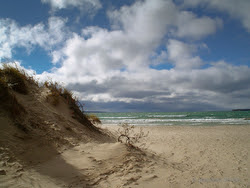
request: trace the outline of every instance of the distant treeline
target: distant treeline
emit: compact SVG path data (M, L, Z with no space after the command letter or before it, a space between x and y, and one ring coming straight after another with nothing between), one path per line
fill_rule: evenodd
M250 111L250 109L234 109L231 111Z

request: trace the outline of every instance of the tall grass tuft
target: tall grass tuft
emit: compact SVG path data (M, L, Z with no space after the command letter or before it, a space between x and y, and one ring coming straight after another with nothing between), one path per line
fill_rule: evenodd
M45 81L44 84L44 86L48 88L49 89L51 93L47 96L47 101L49 101L52 105L57 106L59 103L59 98L62 92L62 89L57 82L47 81Z
M20 104L18 102L16 98L11 92L6 81L3 77L0 77L0 108L9 113L9 115L15 119L21 114L26 111L25 110L24 107ZM2 76L2 69L0 75Z
M48 101L50 101L54 106L58 105L60 96L64 98L69 106L73 111L73 118L77 119L78 121L82 123L86 123L86 120L88 120L85 114L84 113L83 104L75 97L74 97L72 92L67 89L60 86L57 82L47 81L44 84L44 86L48 88L51 92L48 96Z
M1 70L0 74L2 81L4 81L7 85L7 86L15 91L20 93L23 94L28 94L28 89L25 83L25 80L29 79L27 78L25 73L20 71L18 68L13 67L6 64L3 64L3 68Z
M100 119L94 114L88 114L86 115L88 119L89 120L94 124L101 124L102 123Z
M39 88L39 83L35 81L34 77L30 76L24 71L18 68L7 64L3 64L0 68L0 110L4 108L4 111L9 111L11 115L16 116L20 114L25 111L24 107L20 104L18 102L13 91L23 94L28 94L29 88L27 84L36 84ZM89 120L84 113L83 105L77 98L73 96L73 93L65 88L61 87L57 82L47 81L42 84L52 92L47 96L48 101L54 105L58 105L60 101L60 97L63 97L65 99L69 106L73 111L73 115L72 117L76 119L81 123L85 124L87 127L94 128L91 121L96 123L100 122L95 118L93 117Z

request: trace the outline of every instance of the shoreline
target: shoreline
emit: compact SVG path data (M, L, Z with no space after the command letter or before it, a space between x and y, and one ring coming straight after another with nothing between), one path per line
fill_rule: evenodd
M187 126L185 125L197 126L232 125L250 125L250 114L247 112L220 111L215 112L206 111L208 112L143 112L137 113L133 112L125 113L102 113L96 114L104 124L112 124L116 125L126 123L137 126L144 125L148 125L153 126L157 125L176 126Z
M250 128L250 123L248 124L212 124L206 125L208 124L202 125L186 125L182 124L176 125L164 125L166 124L159 125L147 124L149 125L141 124L136 124L128 123L128 125L138 127L146 127L144 128L151 127L201 127L199 128L206 127L241 127L241 126L245 127L249 126ZM103 124L99 125L96 125L101 128L114 127L120 127L124 124Z

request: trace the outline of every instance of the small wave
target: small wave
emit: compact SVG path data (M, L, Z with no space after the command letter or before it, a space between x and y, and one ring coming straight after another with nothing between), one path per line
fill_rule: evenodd
M213 119L209 118L197 119L158 119L154 118L150 119L129 119L121 118L119 119L111 119L103 120L103 123L106 124L121 124L125 123L137 125L143 125L141 124L150 125L156 124L177 125L193 125L212 124L225 124L231 125L236 124L234 125L243 124L250 123L242 118L236 119L231 118L227 119Z
M187 115L149 115L146 117L157 117L155 118L159 117L163 117L164 119L164 117L169 118L182 117L187 117Z
M138 117L98 117L101 119L135 119Z
M243 118L235 119L233 118L223 119L207 118L202 118L198 119L169 119L166 121L171 121L186 122L202 122L200 123L209 122L223 122L221 123L226 122L224 123L229 122L243 122L244 119Z

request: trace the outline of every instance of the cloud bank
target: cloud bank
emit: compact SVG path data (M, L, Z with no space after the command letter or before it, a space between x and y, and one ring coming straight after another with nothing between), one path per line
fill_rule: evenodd
M189 11L184 7L203 6L213 8L218 5L217 9L228 12L230 15L236 12L234 16L241 20L244 27L248 29L248 13L239 13L238 8L231 10L224 1L190 1L177 5L170 0L146 0L136 2L130 6L123 6L118 9L107 10L107 15L111 25L111 29L94 26L83 27L80 33L70 32L65 19L54 17L50 18L47 25L41 24L30 26L20 27L14 22L10 20L1 20L1 28L0 33L3 33L0 43L3 47L0 52L11 58L13 47L24 47L29 51L36 45L48 50L56 67L38 76L41 81L51 78L62 83L76 94L86 105L87 109L92 110L117 111L174 111L197 110L210 110L238 108L248 108L250 88L250 68L246 66L236 66L222 60L207 63L199 55L199 51L209 48L206 44L202 43L202 39L214 34L219 30L223 29L223 20L217 17L201 16ZM43 0L44 3L49 3L52 8L58 9L81 6L90 3L93 7L100 1L63 1Z

